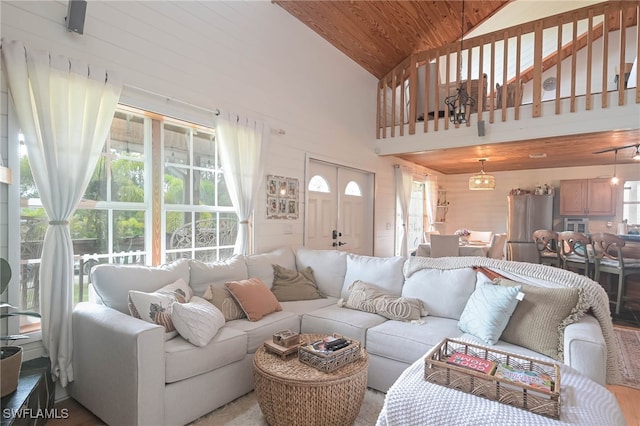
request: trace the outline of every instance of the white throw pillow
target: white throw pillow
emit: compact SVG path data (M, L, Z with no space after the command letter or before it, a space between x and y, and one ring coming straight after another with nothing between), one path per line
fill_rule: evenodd
M172 305L174 302L183 303L189 302L192 296L192 290L183 279L178 279L173 283L165 286L151 293L130 290L128 295L129 301L129 309L130 313L133 317L138 318L150 323L164 326L166 333L165 338L170 338L176 335L174 325L171 318Z
M401 296L402 288L404 282L403 269L405 258L400 256L392 257L376 257L347 254L347 268L340 297L346 300L349 295L349 288L355 281L360 280L376 286L388 294L396 296Z
M521 289L521 286L508 287L484 283L480 283L469 299L461 316L457 327L462 331L470 334L480 339L486 343L493 345L498 341L517 305L518 301L517 296Z
M186 340L197 346L202 347L207 345L225 323L225 319L221 311L212 304L200 297L194 296L189 303L173 303L171 317L174 325L179 334Z

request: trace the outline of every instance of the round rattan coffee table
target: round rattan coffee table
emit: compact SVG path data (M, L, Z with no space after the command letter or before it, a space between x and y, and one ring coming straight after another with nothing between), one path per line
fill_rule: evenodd
M358 414L366 391L367 379L368 356L363 347L359 359L328 373L323 372L300 362L296 354L283 359L278 355L266 352L263 345L256 352L254 358L254 379L256 396L262 412L270 426L287 425L321 426L332 425L352 425ZM310 342L324 337L324 335L301 334L301 341Z

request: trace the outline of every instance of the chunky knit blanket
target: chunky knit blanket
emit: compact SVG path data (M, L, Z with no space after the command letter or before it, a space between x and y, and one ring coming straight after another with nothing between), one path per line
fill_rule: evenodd
M424 268L446 270L479 266L487 268L515 281L542 287L556 287L561 286L582 289L584 300L599 323L601 328L607 349L607 384L617 384L620 380L620 373L618 368L620 356L619 350L615 342L608 297L601 285L585 276L550 266L480 257L449 257L445 258L411 257L405 265L404 275L407 279L414 273Z

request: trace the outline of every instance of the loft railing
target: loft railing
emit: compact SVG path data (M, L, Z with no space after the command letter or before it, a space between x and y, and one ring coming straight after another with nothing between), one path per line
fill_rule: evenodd
M412 54L379 81L377 93L377 139L415 133L422 121L424 132L445 130L460 126L449 119L449 111L444 102L445 97L455 94L457 88L465 83L467 92L475 99L475 106L467 110L468 118L473 113L478 121L488 119L489 123L520 119L520 105L531 104L531 117L540 117L542 113L542 102L555 102L555 114L562 114L562 100L568 99L569 112L575 112L579 109L608 108L609 96L603 95L612 91L617 91L617 104L640 103L640 85L633 91L625 91L631 65L640 55L638 23L640 19L640 1L611 1L560 14L454 43L441 48ZM640 67L636 66L635 79L640 81ZM597 104L594 95L603 94ZM575 102L584 95L584 102ZM464 125L471 126L469 118Z

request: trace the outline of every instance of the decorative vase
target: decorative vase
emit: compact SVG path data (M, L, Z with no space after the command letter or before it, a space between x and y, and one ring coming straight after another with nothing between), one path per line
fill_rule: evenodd
M0 379L1 383L0 392L0 397L3 397L13 392L17 389L18 381L21 367L23 350L21 346L4 346L1 348L2 354L0 361L0 369L1 375Z

